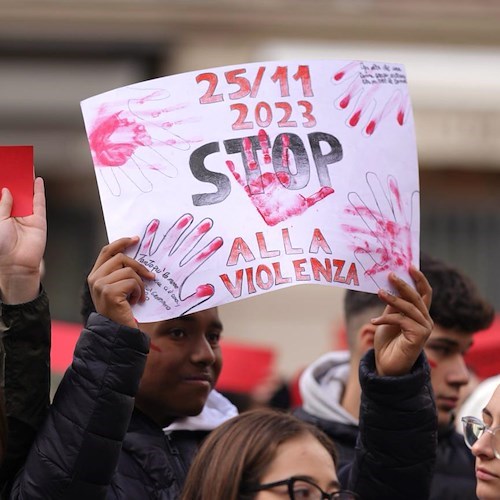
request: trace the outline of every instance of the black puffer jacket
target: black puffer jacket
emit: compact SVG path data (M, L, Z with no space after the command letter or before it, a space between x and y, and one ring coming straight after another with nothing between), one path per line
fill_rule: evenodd
M456 431L452 421L447 428L439 431L436 465L431 491L430 500L477 500L476 492L475 458L465 444L463 436Z
M134 410L131 422L123 444L123 450L120 456L116 474L105 498L134 499L156 499L167 500L179 498L189 467L202 440L207 435L209 431L174 431L166 435L161 428L138 410Z
M178 499L188 466L199 442L205 433L176 431L166 436L161 428L134 408L134 399L144 367L149 346L148 337L138 330L119 325L97 314L92 314L77 344L73 362L60 384L47 419L38 436L27 460L25 469L15 483L11 498L31 500L68 499L75 500L122 499L139 500L154 499L163 500Z
M354 463L339 470L339 478L342 484L359 494L363 500L426 500L429 494L436 454L437 438L437 423L436 410L430 380L429 367L423 354L419 357L410 374L399 377L381 377L376 375L374 351L370 350L363 358L359 370L362 393L360 413L360 425Z
M50 393L50 318L48 297L43 289L39 296L31 302L16 305L0 304L0 334L3 351L1 358L5 405L5 411L7 423L7 450L0 469L0 488L2 492L2 498L8 498L11 482L18 470L22 467L37 432L48 412Z
M337 453L337 467L341 468L352 463L355 456L355 447L358 434L358 426L339 422L331 421L315 416L309 413L302 408L298 408L292 412L295 416L302 420L312 424L324 431L334 442Z

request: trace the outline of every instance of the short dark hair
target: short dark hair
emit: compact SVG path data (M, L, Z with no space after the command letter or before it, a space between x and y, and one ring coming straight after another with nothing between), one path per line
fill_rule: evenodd
M358 343L358 337L359 329L372 318L378 316L384 310L385 306L376 293L370 293L347 289L344 298L344 314L348 347L351 353L353 353Z
M422 252L420 258L420 269L428 280L433 290L432 301L430 309L430 316L437 325L447 329L452 329L462 333L473 333L488 328L493 322L495 313L494 308L480 293L478 289L471 279L455 267Z
M432 301L430 309L430 316L437 325L447 329L452 329L462 333L474 333L486 329L492 324L495 314L494 308L480 293L478 289L471 279L455 267L425 253L421 251L420 258L420 269L428 280L433 290ZM349 348L351 349L355 346L357 330L362 322L369 320L368 316L376 314L384 305L376 294L347 289L344 298L344 310Z
M382 303L377 294L373 293L364 292L348 289L345 294L344 299L344 312L346 319L354 315L365 312L365 311L376 307L380 307Z

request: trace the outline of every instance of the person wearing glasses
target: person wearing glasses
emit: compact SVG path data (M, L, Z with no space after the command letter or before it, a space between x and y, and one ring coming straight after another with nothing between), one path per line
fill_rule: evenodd
M440 259L421 252L420 257L420 268L433 288L433 298L429 313L435 325L424 349L431 369L431 381L435 398L438 423L438 440L437 453L429 500L476 500L475 489L474 457L455 428L455 417L461 393L469 380L469 374L463 357L472 344L475 333L489 327L494 319L494 308L480 293L479 289L462 271ZM294 410L296 416L319 427L333 439L338 449L340 469L354 459L359 426L360 396L360 386L358 374L360 359L373 346L375 330L370 318L380 313L384 306L376 295L347 289L344 303L345 321L348 350L327 352L305 369L300 380L300 388L303 404L301 408Z
M206 499L248 500L253 499L289 498L293 500L354 500L358 498L355 493L341 489L335 471L337 459L333 442L318 428L298 419L291 414L268 408L247 411L223 424L209 435L192 466L186 484L183 500Z
M429 492L437 445L437 418L430 380L430 370L422 350L434 326L428 311L433 291L424 275L413 266L410 270L416 289L394 275L388 276L398 295L379 290L379 296L386 305L382 314L371 321L376 327L373 349L367 352L360 364L360 379L362 391L359 440L354 461L348 470L337 470L337 460L334 445L317 427L294 416L269 409L253 410L236 416L220 425L205 439L192 464L186 479L182 500L280 500L338 500L425 499ZM339 475L348 475L347 488L342 490Z
M495 500L500 498L500 386L498 386L493 395L482 412L483 421L476 417L468 416L462 418L464 440L466 444L471 450L475 458L475 467L477 483L476 490L477 497L481 500Z

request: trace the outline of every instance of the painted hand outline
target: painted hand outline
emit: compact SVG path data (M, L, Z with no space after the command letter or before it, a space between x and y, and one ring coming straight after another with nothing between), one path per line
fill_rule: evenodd
M333 75L332 82L337 85L349 82L349 84L337 98L334 104L337 109L344 110L352 108L346 122L347 127L354 128L363 123L362 134L368 137L373 134L381 121L393 115L401 127L405 124L409 106L409 97L405 86L398 88L398 83L394 83L394 91L389 99L382 99L378 95L382 85L388 85L384 83L363 83L364 62L358 61L353 61L342 68Z
M180 119L176 116L178 112L186 108L187 104L181 103L174 104L170 102L171 94L165 89L149 89L129 87L129 90L136 90L141 93L148 92L147 95L128 100L128 111L133 115L150 130L155 143L162 143L171 148L184 151L188 151L191 147L191 142L200 142L183 138L173 130L173 128L199 121L194 118L184 118Z
M158 233L160 223L156 218L147 225L134 258L156 275L155 280L146 283L146 300L156 305L150 311L156 315L175 308L177 316L183 315L212 297L215 292L214 286L208 283L197 286L195 291L189 295L184 294L184 288L187 281L204 262L214 255L223 244L223 240L220 236L213 239L201 249L196 248L205 235L213 228L213 221L207 217L191 229L194 219L189 213L182 215L161 237ZM162 239L156 243L158 236Z
M190 143L199 141L183 139L171 129L193 120L187 119L167 120L168 113L177 113L187 105L174 103L167 107L165 103L170 97L170 93L164 89L148 89L127 87L128 96L136 92L138 97L101 105L88 136L90 148L95 166L104 182L113 196L121 196L123 180L130 183L140 191L146 193L152 191L154 176L148 173L154 171L168 178L177 177L178 169L169 157L171 149L190 150Z
M235 179L244 189L253 204L267 225L273 226L291 217L302 214L309 208L334 192L333 188L324 186L310 196L306 197L296 191L288 188L293 181L290 171L290 163L289 140L287 134L282 134L282 148L281 153L283 169L276 172L267 172L252 178L248 183L237 171L233 161L227 160L226 164ZM254 154L250 139L244 138L243 143L246 164L250 170L258 170L258 161ZM272 160L269 150L269 144L267 135L262 129L259 133L259 140L265 164L271 164Z
M352 247L355 258L364 271L365 276L370 277L375 284L380 288L376 278L379 274L390 270L407 272L413 261L412 236L412 224L418 209L419 195L418 191L413 192L411 196L411 210L409 219L405 213L404 207L396 178L391 175L387 177L387 187L384 186L375 172L367 172L366 180L373 197L373 204L364 200L355 192L348 193L348 200L350 204L344 212L356 218L359 225L342 224L342 229L353 237L354 243Z

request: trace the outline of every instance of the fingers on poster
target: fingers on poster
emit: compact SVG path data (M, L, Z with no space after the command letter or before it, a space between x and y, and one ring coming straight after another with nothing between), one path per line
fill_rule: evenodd
M355 224L342 224L342 229L351 236L353 243L352 248L355 259L364 271L365 276L370 278L380 289L378 277L385 272L399 269L407 271L413 260L412 241L412 226L414 215L418 214L419 192L414 190L409 201L409 209L405 211L405 204L399 189L397 180L394 176L388 175L384 184L377 174L373 172L366 172L366 180L370 195L364 199L356 192L347 193L349 204L345 212L356 219Z
M367 63L359 61L352 61L333 74L332 83L342 89L334 103L336 108L347 113L346 125L351 128L359 128L365 137L369 137L374 134L382 121L387 120L395 120L400 127L405 124L410 102L406 86L406 78L404 73L398 65ZM388 85L393 89L389 96L383 91Z
M128 87L124 90L128 95L137 93L137 97L128 98L122 102L118 99L112 104L102 104L89 132L89 142L95 166L99 175L113 196L120 196L124 185L129 184L142 193L152 192L157 173L166 178L175 178L179 172L172 159L171 150L189 151L193 143L200 142L196 137L186 138L176 131L183 126L195 122L196 118L182 116L187 104L174 102L169 92L165 89L149 89Z
M242 186L252 203L267 225L273 226L290 218L302 214L308 209L334 192L333 188L324 185L317 191L306 197L299 193L297 189L301 188L303 180L307 183L309 179L309 164L305 150L302 152L303 144L297 136L293 134L282 133L275 140L270 155L270 143L268 135L262 128L256 137L247 137L243 139L243 163L244 175L238 171L233 161L227 160L226 165L238 184ZM262 167L267 168L271 167L272 171L262 172ZM279 158L278 162L273 162L273 158ZM256 151L262 151L259 156Z
M213 284L208 283L189 286L185 284L195 272L201 266L217 252L223 244L223 239L217 236L203 246L202 240L213 229L213 220L207 217L195 225L193 215L187 213L178 218L166 231L160 227L160 222L156 219L151 220L145 229L134 258L141 263L156 275L155 281L146 282L146 291L147 301L156 303L158 312L178 308L178 315L183 315L212 297L216 291Z

